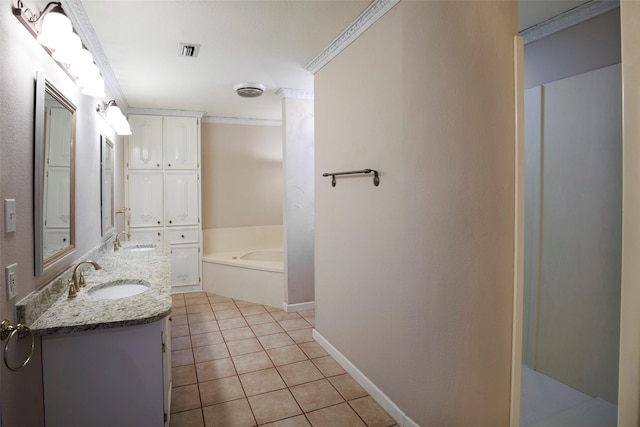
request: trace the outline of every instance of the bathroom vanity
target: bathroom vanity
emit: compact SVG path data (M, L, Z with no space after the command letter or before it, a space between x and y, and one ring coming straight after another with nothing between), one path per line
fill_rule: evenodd
M73 299L67 297L66 277L50 285L64 291L29 327L42 337L42 357L45 411L45 422L48 427L65 426L169 426L171 379L170 338L171 282L169 243L158 242L147 246L125 241L120 251L104 250L101 257L95 259L102 268L96 271L89 264L82 266L86 284Z

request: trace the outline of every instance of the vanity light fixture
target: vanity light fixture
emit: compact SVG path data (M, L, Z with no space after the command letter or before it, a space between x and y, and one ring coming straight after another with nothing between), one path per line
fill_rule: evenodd
M111 100L105 103L102 103L97 106L96 110L115 131L119 135L131 135L131 131L130 126L126 118L114 100Z
M89 96L100 97L105 96L104 89L104 81L97 66L93 63L93 58L90 52L84 48L79 37L73 30L72 23L65 14L60 2L49 2L42 11L35 13L30 9L25 7L22 0L17 0L12 9L15 16L36 38L38 42L42 45L70 76L75 79L77 85L82 88L82 93Z

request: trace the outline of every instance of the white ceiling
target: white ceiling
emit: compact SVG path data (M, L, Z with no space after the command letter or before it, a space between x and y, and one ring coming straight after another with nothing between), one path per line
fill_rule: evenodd
M313 91L313 74L303 68L348 27L370 4L369 0L82 0L83 7L130 108L144 108L204 111L207 116L279 120L281 116L281 100L274 92L280 88ZM520 31L577 6L585 0L519 0ZM268 88L261 98L245 99L234 94L233 85L242 82L260 82ZM186 58L179 55L179 42L201 44L198 58Z

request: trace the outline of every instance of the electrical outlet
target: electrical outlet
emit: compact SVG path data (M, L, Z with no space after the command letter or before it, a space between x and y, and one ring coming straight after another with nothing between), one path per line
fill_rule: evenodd
M5 279L7 289L6 294L7 292L7 300L11 300L16 296L17 292L17 264L13 263L15 264L10 265L5 268Z

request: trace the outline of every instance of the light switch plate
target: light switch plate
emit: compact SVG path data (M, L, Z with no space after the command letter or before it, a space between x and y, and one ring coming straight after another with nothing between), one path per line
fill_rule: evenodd
M15 263L10 265L5 268L5 280L7 289L6 292L7 296L7 300L11 300L16 296L17 292L17 264Z
M5 227L5 232L9 233L16 231L16 199L4 199Z

